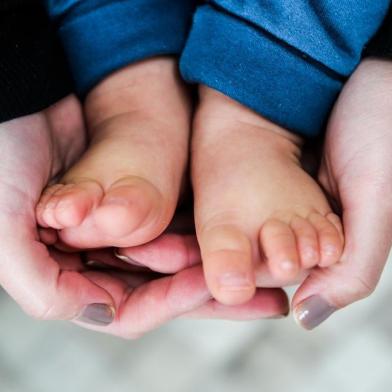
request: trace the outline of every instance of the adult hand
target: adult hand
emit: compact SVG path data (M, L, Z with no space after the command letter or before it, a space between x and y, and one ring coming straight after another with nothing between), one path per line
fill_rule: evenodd
M43 112L0 124L0 144L2 151L2 161L0 167L0 234L1 238L0 255L0 283L28 314L40 319L56 319L73 320L87 327L125 337L135 337L173 318L187 313L199 317L234 317L244 319L274 316L287 313L287 298L281 290L261 290L250 304L234 309L220 306L210 299L200 266L192 267L177 273L176 268L172 268L173 275L158 279L136 273L89 270L83 262L80 255L65 253L46 246L41 240L45 236L47 242L51 242L51 233L46 231L38 232L35 217L36 204L48 182L57 177L77 159L83 150L85 142L83 121L80 106L75 97L70 96Z
M342 211L345 234L345 249L340 263L329 268L317 269L313 270L297 291L293 299L294 314L299 324L308 329L314 328L331 315L334 311L365 297L372 293L377 284L385 264L392 242L392 160L390 156L392 149L392 62L367 59L360 65L343 90L330 119L324 150L324 155L319 175L321 183ZM193 235L185 235L166 234L146 246L119 250L122 255L155 268L160 259L172 260L175 266L185 265L200 257L197 242ZM273 282L263 263L257 273L258 287L279 286L279 282Z
M369 295L375 289L384 266L392 243L392 161L391 157L392 145L392 62L368 59L361 64L346 85L334 109L328 126L323 159L319 175L322 185L341 207L345 234L345 249L340 263L328 268L314 270L298 289L293 299L293 306L296 319L304 328L311 329L317 326L335 311Z

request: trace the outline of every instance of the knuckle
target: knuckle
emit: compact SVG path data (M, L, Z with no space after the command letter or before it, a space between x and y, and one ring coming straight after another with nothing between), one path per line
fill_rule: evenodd
M358 275L355 275L345 281L345 287L342 293L336 300L338 307L341 308L347 305L356 301L364 299L368 297L372 294L375 289L375 285L368 279Z
M56 314L55 307L54 303L51 301L42 301L39 303L37 303L30 309L27 312L31 317L37 320L43 321L48 320L52 320L56 318Z
M367 297L371 295L374 291L375 289L375 285L371 283L370 279L367 279L358 275L354 277L355 281L356 285L355 283L356 292L358 299L362 299Z

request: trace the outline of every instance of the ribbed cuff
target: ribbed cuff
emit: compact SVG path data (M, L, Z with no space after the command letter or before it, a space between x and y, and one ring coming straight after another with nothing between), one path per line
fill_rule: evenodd
M195 15L192 29L180 61L180 69L185 80L192 83L204 84L221 92L285 128L297 133L310 137L320 134L323 130L332 107L342 87L344 77L313 61L264 31L230 15L215 9L208 5L199 8Z
M161 55L179 55L185 43L195 2L194 0L132 0L128 1L104 2L102 6L90 7L75 4L67 14L58 20L60 25L59 31L68 57L79 94L83 96L94 86L106 76L128 64L150 57Z

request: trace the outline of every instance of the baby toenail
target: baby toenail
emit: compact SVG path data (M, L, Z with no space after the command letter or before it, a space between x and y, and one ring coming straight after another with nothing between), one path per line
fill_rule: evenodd
M228 290L238 290L238 291L247 289L251 287L252 286L252 282L250 277L248 274L240 273L229 272L219 276L218 280L219 284L223 289Z
M306 248L303 253L304 258L308 260L316 260L317 258L317 252L312 248Z
M58 202L58 200L56 199L51 199L53 200L49 200L46 204L45 206L44 204L44 209L54 209Z
M71 201L67 199L63 199L58 202L56 209L58 210L62 210L67 209L74 206L74 203Z
M331 245L325 245L327 246L323 247L323 252L325 255L326 256L330 257L338 255L337 254L337 248L335 246Z
M288 260L288 259L280 262L280 265L281 269L287 271L291 271L295 269L295 264L292 260Z

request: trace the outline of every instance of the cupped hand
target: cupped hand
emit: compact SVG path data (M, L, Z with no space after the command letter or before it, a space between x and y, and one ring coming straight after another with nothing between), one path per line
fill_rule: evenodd
M331 116L327 132L323 158L319 174L320 181L331 198L340 209L343 217L345 236L345 249L340 262L332 267L314 269L299 287L292 301L295 317L299 324L308 329L315 328L335 311L370 295L375 288L385 265L392 242L392 160L390 156L392 149L392 62L368 59L360 65L345 87ZM144 246L119 250L120 254L126 257L128 262L145 264L153 268L159 268L158 264L161 259L169 260L178 268L197 263L200 258L200 253L195 235L178 235L169 233ZM273 281L265 265L261 264L257 272L257 283L259 287L280 287L284 282ZM164 272L172 267L160 264Z
M71 254L49 248L40 239L46 237L46 241L50 243L53 233L37 228L35 216L36 205L44 188L58 177L80 156L85 146L85 133L81 108L75 97L69 96L43 112L10 121L0 125L0 143L2 150L2 162L0 166L0 233L1 237L0 254L0 283L27 313L38 319L53 319L72 320L87 327L125 337L136 337L173 318L188 314L193 317L228 317L240 319L271 317L287 313L287 298L281 290L261 290L251 303L236 309L221 307L210 299L200 266L191 267L180 272L173 266L171 276L158 277L134 272L91 270L77 253Z
M336 105L329 122L319 178L325 189L341 208L345 235L345 249L340 263L329 268L314 270L298 289L292 303L296 319L305 328L312 329L321 323L336 310L344 307L371 294L375 288L385 265L392 242L392 161L391 157L392 145L392 62L368 59L361 64L346 85Z

